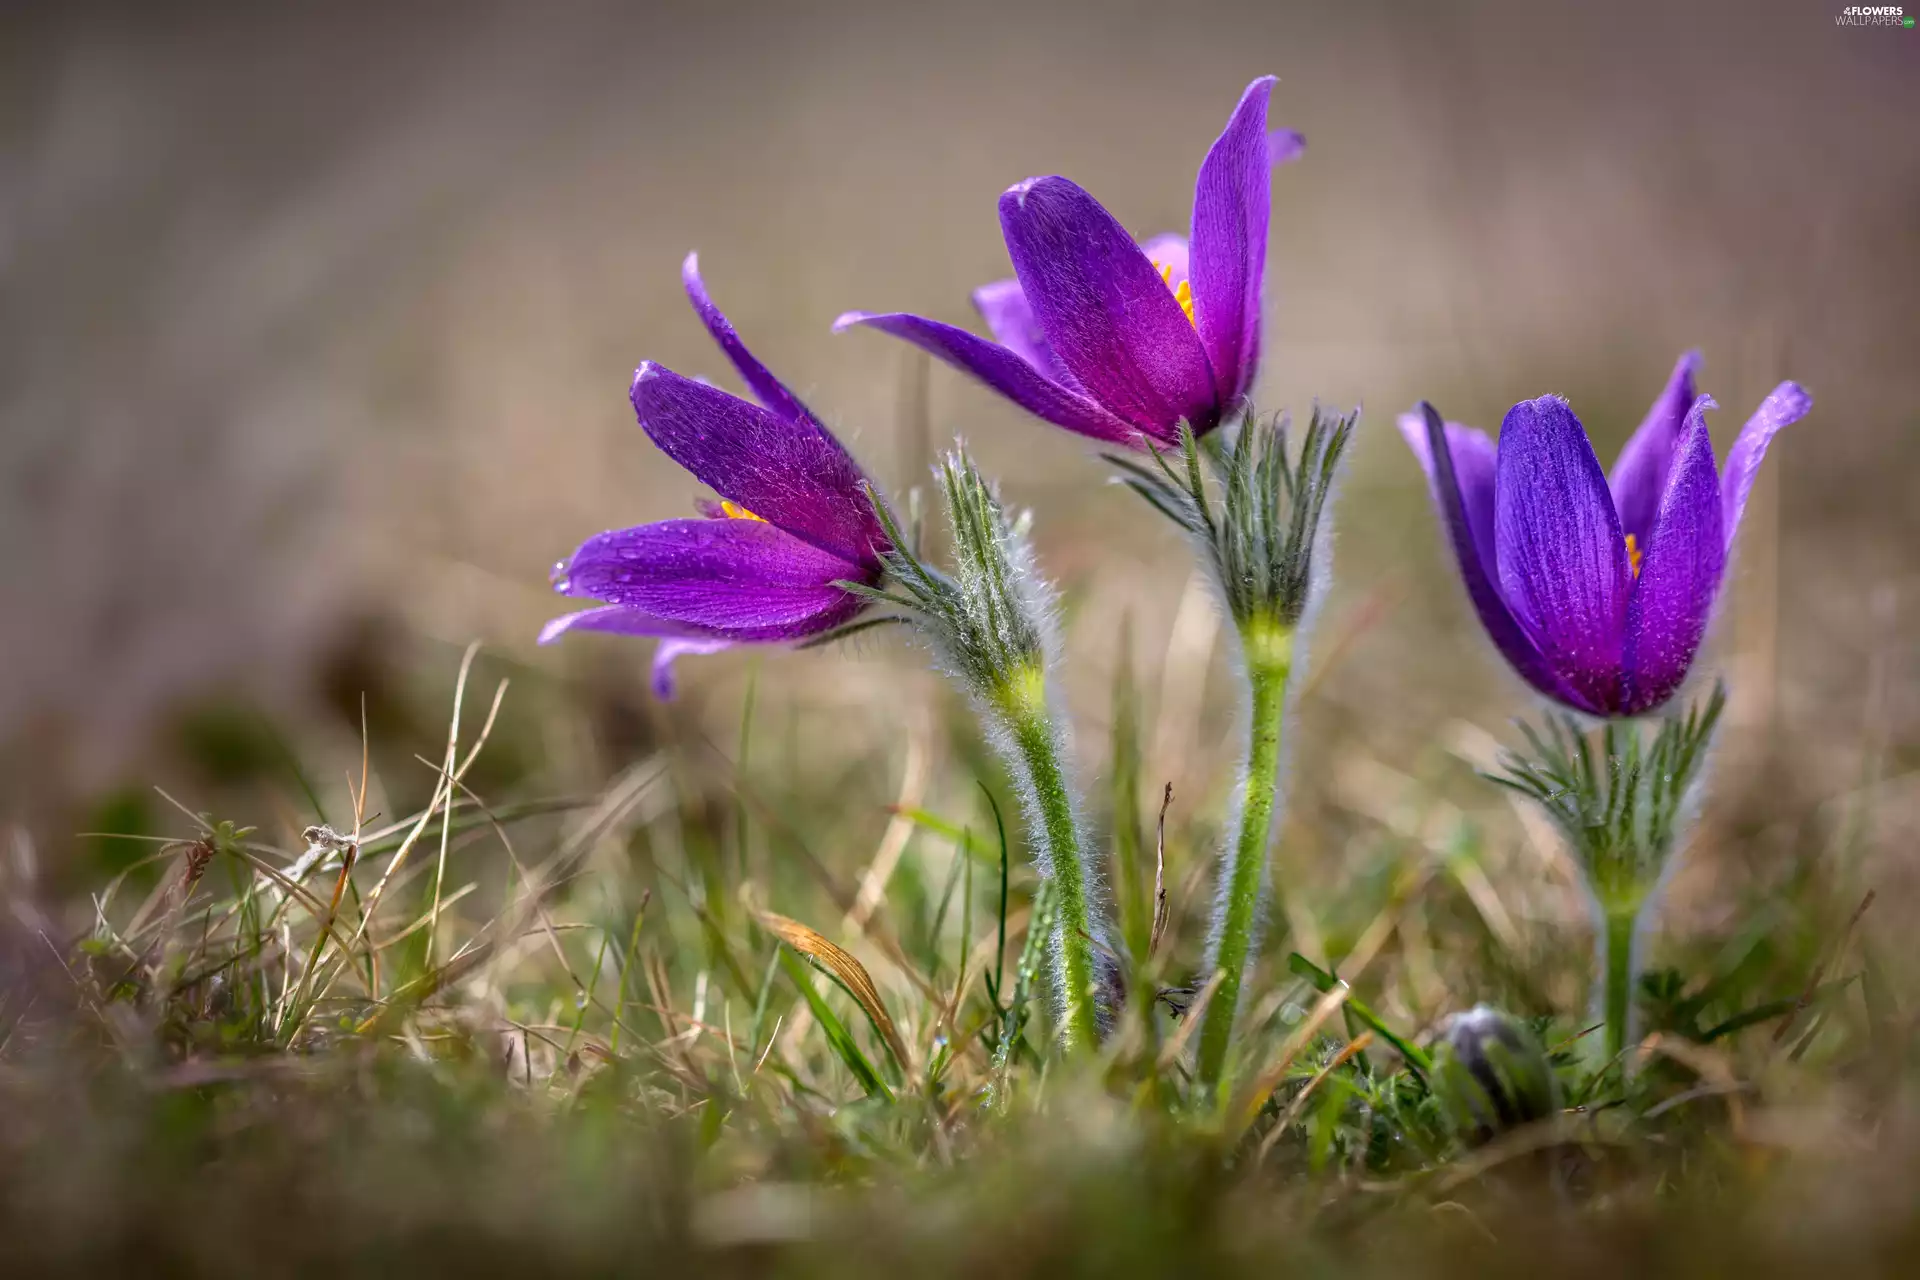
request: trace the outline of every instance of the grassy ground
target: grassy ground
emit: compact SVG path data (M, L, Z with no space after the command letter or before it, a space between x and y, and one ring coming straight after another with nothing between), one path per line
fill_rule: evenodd
M1282 878L1281 918L1250 988L1230 1097L1207 1103L1189 1084L1191 1020L1158 992L1193 981L1218 833L1203 782L1228 746L1200 750L1155 833L1159 780L1144 781L1142 694L1117 679L1101 780L1112 887L1133 953L1126 1015L1096 1058L1059 1060L1033 919L1045 910L1006 787L955 703L847 760L810 762L748 682L738 690L739 738L724 751L693 733L652 739L590 795L556 796L534 784L526 728L485 664L461 666L451 733L416 755L418 733L370 734L345 786L320 785L282 756L262 782L214 789L236 811L199 814L192 795L158 801L153 833L93 843L128 851L73 918L11 874L0 1029L0 1239L17 1267L265 1274L334 1270L893 1275L1294 1273L1352 1275L1899 1272L1916 1239L1911 1001L1864 898L1854 826L1794 828L1782 853L1763 789L1712 801L1713 902L1662 941L1640 993L1641 1044L1601 1063L1584 1015L1588 941L1531 852L1523 819L1456 759L1411 777L1377 769L1302 807L1334 864L1308 886ZM1427 1088L1426 1051L1445 1015L1486 1000L1529 1018L1551 1053L1565 1112L1477 1146L1451 1131ZM1149 944L1157 877L1170 907L1159 947Z

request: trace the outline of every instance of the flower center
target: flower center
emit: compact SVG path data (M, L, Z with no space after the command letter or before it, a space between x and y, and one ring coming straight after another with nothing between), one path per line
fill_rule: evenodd
M1176 288L1171 282L1172 264L1155 263L1159 270L1162 279L1172 291L1177 302L1190 324L1194 324L1194 304L1189 280L1183 279Z
M1644 552L1637 544L1636 536L1629 532L1625 537L1625 545L1630 564L1632 576L1637 579L1640 574L1644 557Z
M721 511L726 518L752 521L765 523L764 519L742 506L731 501L723 499L720 504ZM1631 537L1628 543L1631 549Z

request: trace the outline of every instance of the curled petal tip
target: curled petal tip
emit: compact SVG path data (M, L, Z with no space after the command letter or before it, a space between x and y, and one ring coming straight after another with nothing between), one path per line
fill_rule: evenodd
M1050 179L1045 175L1026 178L1006 189L1001 198L1002 206L1011 199L1017 206L1024 206L1027 195L1037 185Z
M1744 509L1773 436L1805 416L1813 404L1810 395L1797 383L1785 380L1770 393L1742 428L1727 456L1722 476L1722 498L1725 538L1729 548L1733 545Z
M1417 452L1423 452L1423 446L1429 446L1436 434L1444 441L1445 435L1445 419L1431 402L1423 399L1417 403L1413 410L1399 418L1398 426Z
M629 390L629 401L637 414L643 414L642 397L646 392L648 383L652 382L663 370L653 361L644 361L636 368Z
M837 334L843 332L847 329L859 325L875 314L862 311L848 311L837 317L832 325L832 332Z
M549 621L542 628L538 636L537 643L544 646L552 643L568 630L573 623L574 615L567 615Z
M1783 408L1796 417L1802 416L1811 409L1813 402L1811 395L1804 387L1797 383L1789 380L1783 382L1771 393L1769 398L1778 400Z
M699 267L699 256L697 251L690 251L683 260L681 273L684 290L697 309L702 310L711 306Z
M650 685L656 699L662 702L674 701L677 693L677 685L672 668L672 661L669 657L666 661L656 660L651 671Z
M1292 129L1275 129L1268 134L1269 163L1275 167L1300 158L1308 148L1304 134Z
M684 655L706 655L723 651L734 646L732 641L695 638L671 637L662 640L656 650L651 672L651 685L656 697L662 701L674 700L677 688L673 667L675 660Z

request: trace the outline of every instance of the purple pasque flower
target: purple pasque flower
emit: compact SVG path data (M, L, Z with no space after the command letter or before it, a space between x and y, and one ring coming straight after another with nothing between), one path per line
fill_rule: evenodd
M982 286L972 297L998 344L951 325L912 314L848 312L835 321L836 331L860 324L897 335L972 375L1038 417L1079 434L1128 446L1175 443L1182 421L1200 436L1243 411L1257 371L1272 167L1301 155L1305 141L1293 131L1266 132L1272 76L1250 84L1198 172L1189 240L1174 234L1139 243L1085 190L1062 176L1033 177L1002 194L998 210L1016 278Z
M554 587L565 595L602 601L599 606L559 617L542 629L541 644L577 629L660 637L653 668L654 689L663 698L672 696L671 664L680 655L712 653L740 644L794 642L818 636L853 619L864 603L837 582L878 583L883 573L879 554L890 546L869 499L869 482L856 462L798 398L752 355L710 297L691 253L683 266L683 283L696 311L761 404L754 404L649 362L638 366L630 394L640 425L662 450L719 494L721 502L701 504L705 518L675 519L604 533L589 539L554 569Z
M1428 404L1399 419L1400 429L1427 473L1442 523L1453 546L1468 594L1495 645L1529 684L1568 706L1599 716L1637 715L1663 704L1683 683L1704 634L1747 500L1772 436L1808 413L1811 397L1794 382L1781 382L1744 426L1719 472L1704 415L1714 399L1694 391L1699 354L1683 354L1662 394L1622 451L1610 478L1603 474L1582 425L1563 399L1551 395L1518 404L1504 417L1497 447L1483 432L1443 420Z

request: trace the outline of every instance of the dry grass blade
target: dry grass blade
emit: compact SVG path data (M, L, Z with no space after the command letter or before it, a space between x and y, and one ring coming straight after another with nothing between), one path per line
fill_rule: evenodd
M1344 1046L1334 1058L1321 1067L1289 1104L1287 1110L1263 1137L1254 1162L1257 1166L1264 1160L1283 1132L1298 1119L1309 1098L1330 1074L1366 1048L1376 1039L1375 1033L1369 1030L1364 1032Z
M480 649L480 642L470 642L463 656L449 731L441 785L446 797L441 813L441 830L430 920L425 941L425 962L431 967L438 930L452 821L453 792L460 779L452 774L458 763L461 702L471 666ZM489 728L509 684L503 679L496 691L493 708L488 717Z
M1637 1062L1642 1065L1657 1053L1683 1065L1713 1087L1714 1092L1726 1095L1730 1128L1736 1139L1745 1139L1745 1107L1741 1097L1746 1087L1736 1073L1730 1060L1712 1049L1665 1033L1655 1032L1642 1041L1637 1050Z
M901 786L882 840L859 885L853 905L845 914L843 928L862 932L882 902L886 888L913 833L914 823L907 815L921 807L931 773L930 732L923 716L916 719L907 737Z
M1230 1113L1231 1135L1236 1138L1250 1127L1268 1098L1283 1080L1294 1059L1324 1024L1347 1000L1351 992L1350 986L1343 981L1322 996L1306 1018L1287 1038L1274 1062L1257 1077L1252 1087Z
M443 778L436 786L427 806L414 822L366 898L361 920L354 936L356 944L364 937L378 905L398 872L443 805L452 805L455 788ZM490 737L506 690L506 681L498 686L487 715L471 748L450 770L450 778L456 782L465 776ZM478 646L469 646L457 678L449 731L449 758L457 751L459 726L467 681Z
M1327 628L1334 633L1330 643L1319 647L1322 651L1298 696L1303 701L1316 692L1330 673L1340 665L1361 638L1396 609L1410 592L1407 580L1396 578L1380 585L1355 607L1349 610L1337 628Z
M289 898L298 900L317 922L325 921L326 905L307 888L287 876L283 871L243 848L233 847L230 851L231 855L245 862L255 873L269 881ZM344 954L352 953L354 943L340 936L334 923L327 928L326 935L332 938L337 948ZM369 989L369 996L377 994Z
M374 1013L355 1027L355 1035L380 1034L392 1028L396 1023L433 996L472 973L491 958L494 948L491 942L482 942L455 956L439 968L424 974L401 987Z
M1158 953L1170 919L1170 911L1164 876L1165 869L1166 817L1173 798L1173 785L1169 781L1165 786L1158 818L1156 844L1156 866L1154 892L1154 906L1148 953L1149 959Z
M1578 1124L1576 1116L1560 1115L1535 1122L1509 1132L1471 1154L1456 1161L1432 1182L1431 1194L1446 1195L1483 1176L1498 1166L1533 1153L1577 1142L1587 1145L1610 1145L1612 1141L1587 1126Z
M1406 904L1422 889L1434 871L1434 863L1423 861L1410 867L1402 867L1391 889L1389 899L1357 940L1340 965L1350 983L1369 965L1398 927L1399 917Z
M851 905L846 909L842 923L842 931L867 935L928 995L934 994L930 985L926 984L884 936L873 928L875 914L882 905L885 890L913 833L914 823L910 815L921 806L930 774L931 752L927 742L927 728L923 720L916 722L907 738L907 750L900 789L882 840L861 881ZM802 1006L788 1027L786 1045L789 1050L798 1045L812 1027L812 1012Z
M821 965L839 981L861 1006L903 1071L911 1071L907 1049L868 972L858 959L810 927L784 916L760 910L755 915L762 927L798 952Z

